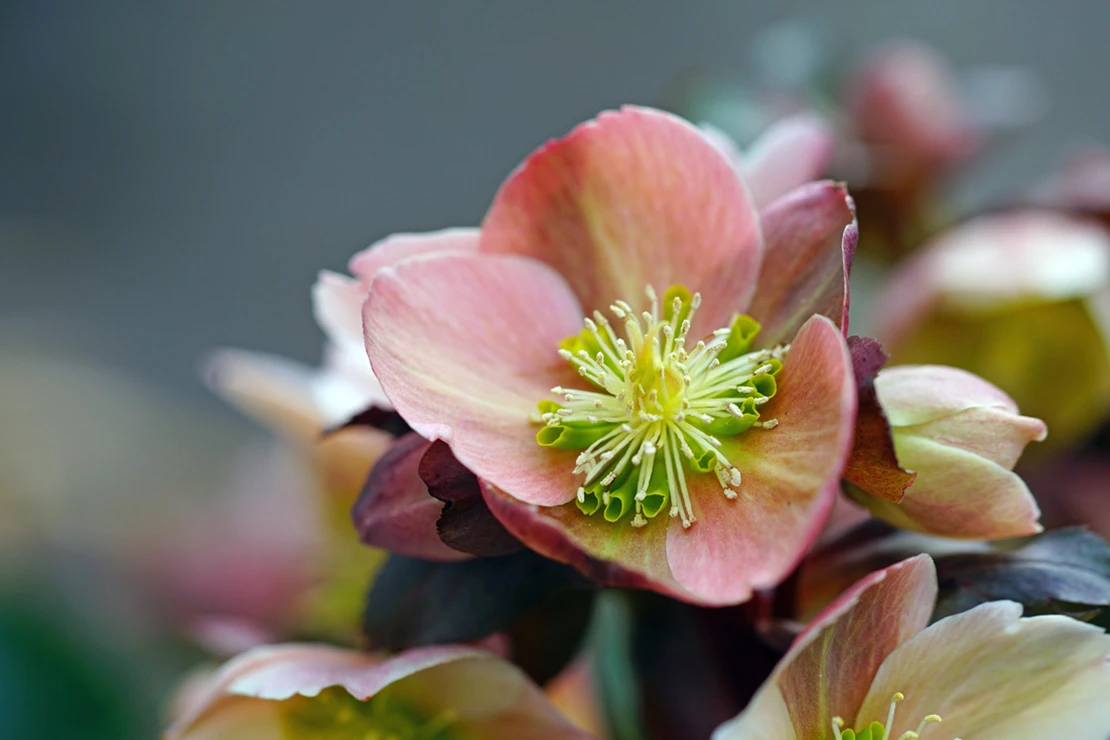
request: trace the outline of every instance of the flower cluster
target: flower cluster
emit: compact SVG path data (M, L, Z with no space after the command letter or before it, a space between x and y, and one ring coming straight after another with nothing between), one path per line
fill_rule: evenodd
M787 117L743 153L720 132L644 106L605 112L536 150L500 185L479 227L391 236L352 258L349 276L323 272L314 292L317 316L329 339L324 370L303 371L257 355L222 353L212 363L211 381L221 393L304 442L367 546L392 554L373 580L362 621L371 651L293 643L248 650L185 694L168 737L435 738L627 737L641 717L664 726L687 705L703 707L702 720L681 719L675 736L725 739L1105 738L1110 731L1110 639L1098 625L1110 581L1056 573L1073 541L1081 562L1110 563L1105 544L1088 534L1012 543L1042 532L1040 507L1015 467L1027 444L1058 433L1066 446L1104 418L1110 387L1101 300L1110 281L1110 240L1103 228L1058 206L976 218L925 240L922 203L947 169L969 157L985 134L963 115L933 54L910 45L885 50L856 80L846 133L808 112ZM874 325L885 344L849 334L849 277L854 260L898 255L928 242L890 277ZM845 183L821 179L846 136L869 152L875 178L863 184L860 215ZM897 204L873 230L866 222L874 203ZM580 652L597 670L558 673ZM729 691L703 694L702 683L727 674ZM1034 568L1036 586L1012 573ZM1065 615L1054 604L1080 604Z

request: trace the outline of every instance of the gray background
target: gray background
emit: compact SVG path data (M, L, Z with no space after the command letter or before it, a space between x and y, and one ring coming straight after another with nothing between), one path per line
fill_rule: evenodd
M600 2L266 2L234 2L6 2L0 10L0 330L23 332L91 354L216 408L196 379L196 360L211 346L230 345L264 349L315 362L321 341L309 312L308 289L318 268L341 268L350 254L389 232L478 223L498 183L531 148L602 109L628 102L655 103L683 75L699 67L740 78L751 69L751 43L759 31L792 17L823 34L827 52L850 62L888 35L910 35L929 41L961 65L997 62L1026 64L1039 75L1053 105L1039 125L990 155L980 178L983 189L1010 187L1042 174L1081 135L1110 140L1106 84L1110 3L1098 0L1056 3L1001 0L970 2Z

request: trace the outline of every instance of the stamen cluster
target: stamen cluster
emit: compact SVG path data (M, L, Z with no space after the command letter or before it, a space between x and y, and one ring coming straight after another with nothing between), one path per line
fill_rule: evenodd
M940 723L942 719L939 715L931 714L924 717L917 726L916 730L904 732L896 739L887 737L888 728L893 728L896 705L906 697L900 692L896 692L891 698L890 705L885 725L878 722L872 722L865 728L857 732L851 729L844 729L844 720L839 717L834 717L832 721L832 729L836 740L917 740L928 724ZM959 737L952 740L960 740Z
M591 515L604 508L604 518L614 523L632 511L631 525L641 528L670 502L669 513L687 527L697 521L685 472L714 474L726 498L737 499L742 482L741 472L721 450L721 437L739 434L753 426L771 429L779 423L774 419L760 420L759 408L773 397L777 389L775 378L788 347L748 351L760 325L748 316L738 316L729 327L719 329L690 348L685 345L702 297L676 285L663 295L662 305L650 285L646 290L651 309L638 315L626 301L616 301L609 309L625 329L621 337L601 311L586 319L584 332L564 340L559 352L595 390L554 387L552 392L562 397L562 402L541 401L539 419L544 425L536 437L541 445L567 449L581 449L574 472L585 476L576 496L580 510Z

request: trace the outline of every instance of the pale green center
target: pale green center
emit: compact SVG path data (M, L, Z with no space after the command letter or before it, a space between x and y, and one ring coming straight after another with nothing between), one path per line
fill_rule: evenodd
M899 692L892 696L885 725L877 721L869 723L866 727L856 730L843 728L844 722L840 717L834 717L832 721L832 729L836 740L917 740L928 725L940 723L942 719L939 715L931 714L924 717L917 726L916 730L904 732L897 739L887 738L887 728L893 727L896 709L896 705L905 699L903 694ZM952 740L960 740L959 737Z
M631 526L641 527L665 509L689 528L697 519L686 475L714 475L724 496L731 500L741 495L742 474L722 450L722 438L741 434L752 427L774 428L776 419L760 420L760 409L777 391L776 379L788 346L749 352L760 325L745 314L688 349L687 337L701 298L681 286L671 286L660 301L650 285L645 291L652 309L637 315L626 301L618 301L609 308L624 328L620 333L600 311L585 320L585 330L563 341L559 353L592 387L588 389L553 387L561 401L541 400L536 421L545 425L536 435L540 446L581 450L574 471L584 477L577 491L578 506L587 516L602 511L604 519L613 523L631 516Z
M456 716L449 712L433 716L392 695L388 688L366 700L359 700L341 687L334 686L325 689L314 697L296 696L281 702L281 719L286 740L449 740L457 736L452 730Z

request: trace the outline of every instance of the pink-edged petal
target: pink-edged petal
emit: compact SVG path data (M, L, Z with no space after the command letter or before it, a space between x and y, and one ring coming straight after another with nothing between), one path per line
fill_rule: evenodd
M442 252L457 253L472 253L478 251L479 229L454 227L432 232L418 233L398 233L381 240L351 258L348 269L354 274L366 288L381 268L397 264L405 260Z
M818 179L825 173L832 160L835 141L834 133L826 121L815 113L803 112L785 118L772 125L755 141L744 155L742 168L756 207L761 209L798 187Z
M995 408L1016 414L1019 408L1010 397L996 386L974 374L954 367L929 365L904 365L884 369L875 378L875 387L891 425L897 427L927 423L971 408ZM1032 434L1027 441L1043 437L1044 424L1031 418L1027 426Z
M687 476L697 522L685 531L677 521L672 522L667 543L668 559L676 581L701 599L711 603L736 603L749 597L752 589L774 586L785 577L819 533L839 489L839 477L850 450L856 410L856 389L847 347L839 329L826 317L814 316L798 331L778 378L778 392L761 414L780 423L771 430L752 428L737 438L725 438L722 450L742 474L738 499L728 501L714 475Z
M579 484L573 474L575 453L542 448L535 440L537 426L529 421L539 401L551 397L550 388L579 379L557 353L559 341L579 330L582 311L560 275L538 261L518 257L445 255L409 261L377 273L364 313L367 350L373 367L394 407L415 430L429 440L443 439L468 469L518 498L542 505L559 505L573 498Z
M762 251L758 217L747 191L728 161L691 124L670 114L644 108L626 107L617 112L607 112L538 150L502 185L483 223L480 244L482 252L525 255L547 262L564 275L586 310L604 309L617 299L628 301L637 311L646 307L645 286L652 285L659 294L676 283L704 295L692 334L698 337L727 324L733 313L745 309L754 288Z
M1074 738L1078 740L1104 740L1110 732L1110 638L1099 628L1062 616L1021 617L1021 606L1012 602L992 602L937 622L897 648L883 663L860 710L860 721L884 720L891 696L897 691L905 695L893 727L887 729L894 738L914 728L924 715L937 714L944 720L938 732L943 737L960 737L978 740L1040 740L1044 738Z
M191 736L193 730L228 707L240 704L239 696L282 701L295 695L314 696L328 686L341 685L354 695L353 687L370 691L362 693L361 699L371 695L395 679L380 669L381 659L373 655L322 645L300 644L286 644L254 648L230 660L212 677L206 690L196 693L187 709L180 715L166 732L166 740ZM454 653L448 652L438 659L449 659Z
M207 692L167 731L167 740L196 737L195 732L219 720L224 711L241 707L243 697L277 703L295 696L314 697L328 687L339 686L358 700L367 700L388 687L392 696L432 717L451 711L458 731L488 738L585 738L559 715L518 669L485 651L459 646L418 648L385 660L373 655L328 646L291 644L256 648L228 662L214 678Z
M757 287L748 312L763 325L758 341L767 347L787 341L812 314L828 316L847 335L849 299L848 277L858 238L854 204L843 184L824 181L802 186L773 203L762 212L765 252Z
M437 561L452 561L466 559L471 556L449 547L440 540L436 526L444 504L430 495L427 486L419 475L419 464L432 443L413 432L396 441L373 468L352 514L355 527L363 543L403 555Z
M572 565L588 577L602 584L614 587L650 589L680 599L697 603L699 599L682 588L671 575L666 556L666 535L668 524L664 514L640 529L621 524L616 525L582 514L574 502L556 507L541 507L519 501L487 483L483 485L483 494L491 511L506 528L531 549L549 558Z
M889 653L925 628L933 609L937 590L935 569L928 555L919 555L868 575L853 586L815 618L798 639L757 694L749 708L730 723L732 734L723 736L739 739L764 736L745 733L772 722L781 727L780 709L772 694L780 693L798 738L822 738L830 736L832 717L840 716L850 728L883 660Z
M1009 469L976 454L920 437L896 435L895 446L899 461L905 468L917 471L917 476L898 505L869 495L859 500L876 516L901 528L942 536L981 539L997 539L1028 535L1041 531L1039 508L1023 480Z

